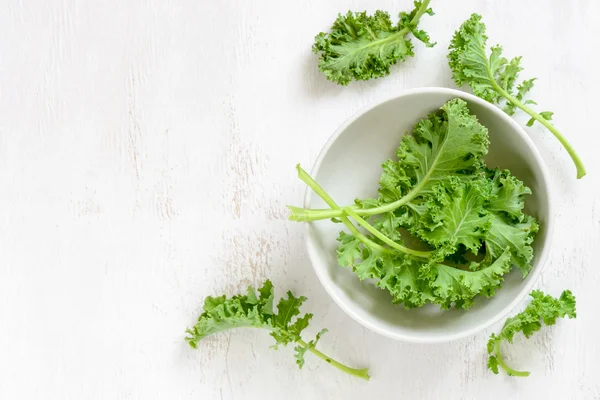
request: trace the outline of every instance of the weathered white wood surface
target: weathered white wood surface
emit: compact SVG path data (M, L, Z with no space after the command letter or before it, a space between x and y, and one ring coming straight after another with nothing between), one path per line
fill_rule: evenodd
M600 323L598 319L600 271L597 254L600 243L600 136L598 126L600 4L593 0L431 1L437 16L423 19L423 26L439 44L433 50L416 43L416 57L397 67L389 78L340 88L320 76L310 49L314 35L329 26L338 11L382 8L393 13L409 8L409 0L351 1L202 0L4 1L0 13L0 396L4 399L411 399L600 399ZM554 294L567 287L577 294L579 317L542 332L527 342L520 339L507 352L514 365L533 371L528 380L493 375L486 370L485 342L491 330L451 344L430 346L396 342L366 330L345 315L328 297L311 270L303 244L303 226L286 221L285 204L300 204L305 187L295 177L296 162L310 167L323 143L341 122L364 105L410 88L435 85L453 87L444 56L454 29L475 10L485 16L492 42L501 42L509 55L524 55L525 75L540 78L532 94L544 108L555 111L555 119L587 164L588 177L576 182L573 166L559 143L539 127L527 129L549 165L556 194L557 227L549 260L538 286ZM368 383L347 376L309 356L304 370L298 371L290 348L270 351L271 338L262 332L239 331L208 339L195 352L183 342L183 330L196 319L205 295L231 293L270 277L279 289L291 289L310 298L304 309L316 314L308 334L327 326L331 332L322 339L323 350L353 366L371 366L372 380Z

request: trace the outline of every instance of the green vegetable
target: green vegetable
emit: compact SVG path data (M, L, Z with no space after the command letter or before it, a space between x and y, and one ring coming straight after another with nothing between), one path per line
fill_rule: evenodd
M548 111L537 113L527 105L536 103L531 100L523 100L528 91L533 87L535 79L524 80L515 87L517 77L522 68L520 64L521 56L508 60L502 56L502 47L498 45L491 47L491 53L487 55L486 44L487 40L485 24L481 22L481 16L473 13L470 18L461 25L460 29L455 32L450 44L448 58L454 81L459 85L468 84L476 95L492 103L499 104L502 100L505 104L505 111L511 116L517 107L532 117L526 125L531 127L536 120L551 131L565 148L575 164L577 171L577 178L582 178L586 173L583 163L573 148L558 130L550 123L553 113Z
M353 270L360 280L374 279L377 285L391 294L393 302L412 308L435 302L443 308L456 307L468 309L477 295L492 296L503 281L503 276L515 265L526 275L530 271L533 252L531 245L538 227L534 218L523 213L524 196L531 193L523 183L507 171L487 168L482 160L488 150L488 132L469 111L465 101L454 98L416 125L412 135L404 135L397 151L398 160L387 160L383 165L378 198L356 200L354 205L340 207L319 184L298 166L298 176L331 208L314 210L291 207L290 220L311 221L330 218L345 225L349 232L341 232L338 238L338 264ZM408 231L413 236L412 242L420 240L424 249L412 248L403 243ZM367 232L361 232L355 223Z
M185 339L192 348L197 348L198 342L208 336L234 328L262 328L268 330L277 343L272 347L277 349L279 345L285 346L291 343L296 343L295 351L296 362L300 369L304 364L304 356L307 351L344 372L363 379L370 380L368 369L356 369L348 367L327 356L315 348L319 339L327 330L320 331L315 338L307 343L300 336L302 332L309 324L312 314L305 314L299 317L301 304L307 299L303 296L295 297L289 290L286 298L281 298L277 305L277 313L273 308L273 285L268 279L258 291L258 295L253 287L248 287L246 295L238 295L228 298L224 295L217 297L207 297L204 303L203 312L198 319L197 324L185 332L189 335Z
M401 12L399 21L396 25L392 24L389 14L383 11L376 11L372 17L363 12L349 12L345 15L340 14L332 26L329 33L319 33L315 38L313 52L319 55L319 69L330 80L341 85L346 85L352 80L368 80L389 75L390 67L399 61L404 61L406 57L414 55L411 40L406 36L411 33L430 48L436 44L431 42L427 33L417 28L419 21L423 14L433 15L433 11L428 6L430 0L414 1L415 9L409 13Z
M524 377L529 376L530 373L526 371L518 371L513 369L506 364L502 357L501 350L501 344L503 340L512 343L515 333L522 332L528 338L535 332L539 331L542 327L542 323L546 325L554 325L557 319L566 317L576 318L576 301L571 291L567 290L563 291L560 298L556 299L538 290L534 290L530 295L533 299L524 311L512 317L507 319L501 331L498 335L492 334L487 345L487 350L489 354L488 368L498 375L499 367L503 369L508 375Z

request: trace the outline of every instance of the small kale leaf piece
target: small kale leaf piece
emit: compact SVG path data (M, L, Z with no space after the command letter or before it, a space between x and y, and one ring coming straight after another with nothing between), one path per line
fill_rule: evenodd
M368 380L369 378L368 369L356 369L348 367L325 355L315 348L318 340L325 331L321 331L314 340L307 343L302 340L301 333L309 324L312 314L305 314L300 317L300 308L306 298L302 296L298 297L294 296L292 292L288 291L287 298L281 298L277 306L277 313L273 309L273 286L270 280L266 280L258 290L258 297L254 287L248 287L246 295L207 297L204 303L203 311L194 326L186 330L187 335L185 339L192 348L197 348L200 341L208 336L231 329L240 328L262 328L268 330L277 343L272 347L277 349L279 345L285 346L290 343L296 343L296 362L301 369L304 364L304 354L308 351L337 368L349 374Z
M409 13L401 12L399 24L393 24L388 13L380 10L376 11L374 15L369 15L365 12L356 12L348 11L345 15L339 14L328 33L322 32L316 36L313 46L313 52L319 55L319 70L331 81L341 85L346 85L353 80L359 81L382 77L389 74L391 66L414 55L412 41L406 36L412 32L415 37L423 42L429 47L433 46L427 33L417 28L419 20L423 14L434 15L428 5L430 0L414 1L415 8Z
M515 376L524 377L529 376L529 372L515 370L506 364L502 357L501 350L501 344L503 340L512 343L515 333L522 332L528 338L534 333L540 330L543 325L554 325L557 319L567 316L571 319L576 317L576 300L571 291L567 290L563 291L558 299L545 294L538 290L531 291L532 300L523 312L507 319L500 333L491 335L487 345L487 349L489 356L487 366L493 373L498 374L500 366L509 376Z

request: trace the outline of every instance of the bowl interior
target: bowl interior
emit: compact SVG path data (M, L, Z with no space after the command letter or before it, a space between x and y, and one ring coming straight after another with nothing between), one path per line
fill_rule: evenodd
M528 293L540 272L545 255L550 229L549 196L545 169L533 144L518 125L499 109L469 94L449 89L432 88L414 91L382 103L354 118L337 132L325 146L311 174L339 204L351 204L355 198L376 197L379 178L382 172L381 165L387 158L394 158L401 136L411 131L414 124L452 98L461 97L467 101L470 109L489 130L490 147L486 162L491 167L507 168L533 190L533 194L526 199L526 210L539 220L540 230L534 243L534 268L525 281L517 270L508 275L502 288L490 299L478 298L470 311L454 310L441 311L434 305L411 310L392 304L390 295L370 282L360 282L353 272L338 265L336 259L337 235L344 226L327 220L308 223L308 251L317 275L333 299L350 315L365 326L390 337L416 342L441 342L463 337L483 329L502 318ZM326 208L326 204L308 190L304 206L314 208Z

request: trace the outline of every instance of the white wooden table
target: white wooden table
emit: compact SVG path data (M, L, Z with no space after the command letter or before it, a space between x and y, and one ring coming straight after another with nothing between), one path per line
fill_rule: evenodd
M599 287L600 203L598 122L600 6L595 0L431 1L437 16L424 18L422 25L439 44L432 50L415 43L416 57L395 68L388 78L342 88L329 83L318 73L311 45L315 33L328 28L338 12L381 8L394 14L411 6L409 0L351 1L227 0L29 1L3 0L0 19L0 399L416 399L600 399ZM343 313L324 292L310 266L303 243L303 225L286 221L286 204L300 204L305 188L296 178L295 163L311 166L325 140L348 116L369 103L409 89L424 86L452 86L445 52L453 31L473 12L483 13L492 43L502 42L508 55L524 55L524 77L539 77L532 95L544 108L555 112L555 120L585 161L589 176L577 182L571 161L555 139L539 126L527 129L548 164L556 193L557 227L549 260L538 286L553 294L570 287L578 298L578 318L545 330L528 341L520 339L506 353L515 366L533 371L527 380L493 375L485 368L487 335L501 326L447 345L416 345L389 340L365 329ZM316 315L307 334L330 328L321 343L323 351L353 366L370 366L372 379L369 383L348 377L309 355L304 370L297 370L291 348L269 350L272 340L264 331L236 331L208 339L194 352L183 340L185 328L194 323L206 295L237 292L270 276L280 291L291 289L310 298L304 309Z

